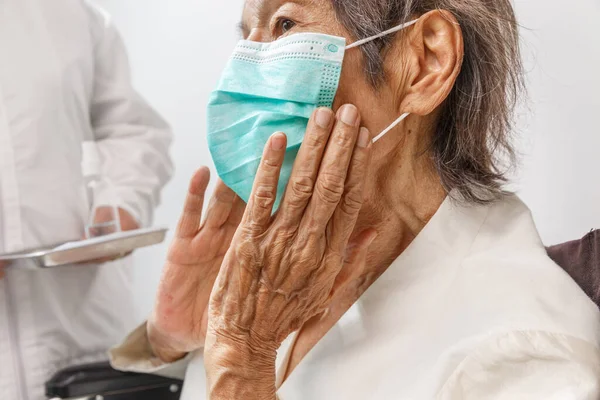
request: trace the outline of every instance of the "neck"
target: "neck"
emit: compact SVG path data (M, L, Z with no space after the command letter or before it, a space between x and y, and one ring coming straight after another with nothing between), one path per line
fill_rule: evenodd
M385 268L404 251L437 211L447 195L441 183L429 156L422 143L419 144L418 135L412 132L423 132L422 127L411 126L407 123L404 128L406 133L400 134L395 129L375 144L375 150L366 190L367 195L356 228L356 233L368 228L375 228L378 232L378 236L372 246L367 268L371 270ZM402 137L394 144L394 139Z
M365 192L369 194L365 200L355 230L355 234L374 227L379 234L370 247L366 265L352 265L358 275L354 280L349 282L347 288L339 292L332 300L327 313L315 317L304 325L292 346L288 363L283 365L286 379L306 355L342 316L408 246L430 220L445 199L446 194L428 155L416 142L415 136L410 132L420 132L413 127L407 129L400 143L393 143L400 133L395 129L376 143Z

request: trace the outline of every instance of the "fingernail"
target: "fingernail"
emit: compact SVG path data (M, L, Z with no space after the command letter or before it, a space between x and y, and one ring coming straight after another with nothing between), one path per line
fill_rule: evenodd
M330 109L326 108L319 108L316 113L315 119L318 126L325 129L330 127L331 122L332 118L332 112Z
M354 105L349 104L342 106L342 107L340 111L340 118L342 122L348 125L352 126L356 126L358 122L358 111L357 109Z
M271 141L271 148L276 151L280 151L281 150L285 147L286 143L286 138L284 134L282 133L277 133L272 136Z
M358 146L362 148L366 148L369 144L370 138L370 133L368 129L364 127L363 126L360 130L359 137L357 142Z

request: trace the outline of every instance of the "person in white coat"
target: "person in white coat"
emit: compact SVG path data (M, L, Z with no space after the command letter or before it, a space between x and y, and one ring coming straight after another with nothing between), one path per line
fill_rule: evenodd
M0 254L53 245L82 238L89 213L81 167L83 141L95 141L101 160L102 174L109 179L124 230L149 226L159 193L172 174L172 165L168 153L172 137L169 126L133 89L124 45L108 15L84 0L9 0L0 2L0 184ZM8 400L40 400L45 398L44 383L58 369L75 364L105 360L107 349L120 339L133 320L131 259L127 257L113 262L57 268L45 271L28 271L6 267L0 283L0 398Z

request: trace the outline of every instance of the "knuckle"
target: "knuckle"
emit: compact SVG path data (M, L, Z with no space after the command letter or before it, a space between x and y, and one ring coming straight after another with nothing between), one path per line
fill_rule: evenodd
M358 193L354 191L350 191L344 196L341 205L341 210L345 213L350 215L354 215L359 212L362 207L363 201L362 196Z
M297 232L294 230L286 228L280 228L278 229L277 229L274 236L277 239L273 241L275 242L274 243L278 244L284 247L287 247L294 242Z
M307 176L303 176L301 177L293 178L291 183L292 199L293 202L303 202L312 196L313 189L314 185L314 181L311 177Z
M317 148L326 146L327 140L327 136L322 133L322 132L317 131L313 131L309 133L308 133L305 138L305 143L309 146L313 148Z
M251 240L244 240L237 244L236 249L236 253L240 256L244 258L249 258L254 256L255 252L255 246ZM250 224L246 227L249 231L258 227L254 224Z
M344 190L344 180L339 177L330 174L326 174L319 182L316 189L318 194L321 199L327 203L333 203L337 204L340 200Z
M262 258L259 250L256 244L256 240L251 236L246 236L246 239L236 244L233 250L235 255L236 263L240 268L251 272L259 270L262 263Z
M303 195L308 195L312 194L312 192L314 185L314 179L309 176L303 176L292 179L292 189L294 192L294 194Z
M351 149L354 147L354 139L355 135L351 129L342 129L340 132L335 135L334 136L334 140L336 144L337 145L342 148Z
M264 227L260 224L253 221L249 221L248 223L244 224L242 228L245 235L245 237L254 238L264 233ZM237 251L249 250L249 245L247 240L245 243L245 247L240 246Z
M277 159L272 158L268 157L264 157L266 158L263 158L261 163L264 170L271 171L272 171L278 168L280 163L279 163Z
M265 209L270 208L274 204L276 197L276 187L269 185L262 185L258 186L254 194L255 203L258 208Z

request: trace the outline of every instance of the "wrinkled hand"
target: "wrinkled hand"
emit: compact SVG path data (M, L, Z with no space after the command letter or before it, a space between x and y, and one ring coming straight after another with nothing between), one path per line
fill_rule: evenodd
M286 143L285 135L278 133L272 136L266 145L246 212L222 265L211 296L205 356L211 399L231 398L266 399L274 398L274 372L276 352L282 341L312 317L322 312L339 289L345 278L340 275L348 248L363 249L369 246L377 233L370 230L358 235L355 242L348 244L363 202L363 189L372 147L369 132L364 128L359 131L360 119L355 106L343 106L338 113L338 120L332 132L333 114L330 110L318 109L310 122L280 209L275 216L271 216L281 167L284 159ZM318 124L317 112L329 112L329 124Z
M169 250L163 272L153 313L148 323L148 336L155 354L165 361L169 362L180 358L188 352L203 347L206 330L207 309L210 293L221 264L244 212L245 204L234 192L219 181L209 205L206 218L201 226L201 221L205 192L210 178L209 169L203 168L196 172L191 181L183 212Z
M336 279L336 288L326 311L322 314L317 315L305 323L299 331L289 355L287 365L283 367L284 374L282 383L286 381L289 376L305 357L364 293L380 275L375 271L371 271L366 268L369 247L348 247L347 253L343 268ZM352 243L360 243L362 239L356 238ZM370 234L368 230L361 235Z

